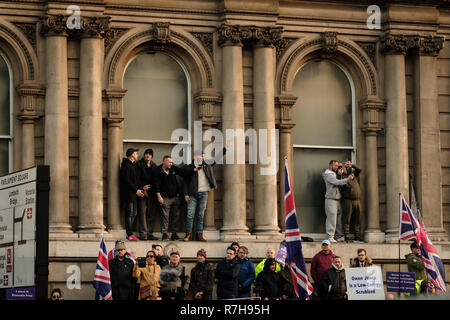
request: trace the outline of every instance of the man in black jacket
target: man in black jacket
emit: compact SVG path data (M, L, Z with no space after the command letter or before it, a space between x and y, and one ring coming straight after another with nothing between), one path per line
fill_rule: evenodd
M347 298L346 287L345 270L343 266L341 257L337 256L333 259L332 267L325 272L322 277L320 281L319 288L319 298L322 300L346 300Z
M254 291L264 300L279 300L281 295L281 280L279 274L275 272L277 264L274 258L269 258L265 260L264 267L263 271L259 273L256 279Z
M132 228L137 214L137 197L144 198L144 191L139 188L139 184L135 164L138 158L137 149L129 148L126 152L126 158L123 158L122 165L120 169L120 193L121 207L125 207L125 216L127 240L137 241L138 239L133 234Z
M218 280L217 291L217 297L219 300L224 299L232 299L238 297L238 279L240 268L240 263L235 259L236 253L235 249L232 247L227 247L226 258L220 261L217 266L215 272L215 276Z
M208 199L209 190L217 188L216 182L212 168L217 163L214 161L209 161L205 162L203 151L194 151L194 158L190 167L197 168L197 172L190 176L184 179L184 188L185 200L187 204L186 235L183 241L189 241L191 238L194 216L197 216L197 240L202 241L207 241L203 236L203 219ZM224 147L223 155L227 151Z
M153 236L153 228L156 217L160 211L160 208L157 201L153 179L153 172L157 166L152 160L153 158L153 149L146 149L142 158L137 163L137 170L139 183L139 187L144 191L144 197L138 198L139 224L139 229L140 233L139 238L142 240L156 240L159 239Z
M125 256L126 250L124 242L117 242L115 247L117 254L115 258L109 261L109 267L111 284L112 296L113 300L133 300L137 297L135 295L136 285L136 280L132 277L134 262L130 259Z
M200 249L197 253L197 263L195 267L191 270L191 275L190 288L195 300L212 300L212 294L214 283L214 270L212 266L206 260L206 252L204 249Z
M154 175L155 192L162 211L161 228L162 240L168 240L169 215L172 228L172 233L171 240L177 240L180 238L176 235L179 216L179 195L181 191L176 175L187 176L191 175L198 170L189 166L179 167L173 165L173 159L169 156L164 156L162 164L155 168Z

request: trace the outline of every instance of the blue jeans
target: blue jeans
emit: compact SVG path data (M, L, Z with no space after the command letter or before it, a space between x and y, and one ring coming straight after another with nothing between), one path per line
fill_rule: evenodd
M203 232L203 223L204 213L208 199L208 192L198 192L196 196L192 195L187 206L186 232L192 232L193 221L195 214L197 217L197 232Z
M133 226L135 219L137 215L137 204L133 202L128 202L130 203L125 203L125 224L127 237L132 235L133 233Z

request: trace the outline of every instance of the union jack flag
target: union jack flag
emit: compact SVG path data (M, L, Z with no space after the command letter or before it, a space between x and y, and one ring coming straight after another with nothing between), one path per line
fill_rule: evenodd
M96 291L95 298L97 300L112 300L112 294L110 276L108 259L106 247L102 233L100 240L100 246L96 268L94 278L93 285Z
M286 229L285 233L287 253L287 262L293 281L295 291L299 300L308 300L313 291L313 287L309 281L304 258L302 251L302 245L301 236L297 221L294 197L291 183L288 172L288 165L286 159L285 164L285 193L284 197L285 203L285 221Z
M446 292L445 279L445 272L443 264L436 250L432 244L426 232L416 218L407 204L403 196L400 193L400 216L399 239L402 240L415 240L419 248L420 248L422 260L424 264L430 279L434 286L439 290Z
M117 252L115 248L108 252L108 261L112 260L117 256ZM136 262L135 259L132 254L127 251L126 250L125 257L131 259L135 265Z

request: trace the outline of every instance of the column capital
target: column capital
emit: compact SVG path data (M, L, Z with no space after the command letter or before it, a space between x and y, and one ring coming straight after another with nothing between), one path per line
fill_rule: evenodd
M280 108L280 125L286 125L290 126L291 125L293 126L292 122L293 118L293 107L295 104L298 98L292 95L282 95L275 97L275 106L279 108Z
M414 36L410 36L412 40L412 48L420 55L438 56L439 52L443 48L444 40L444 36L425 35L427 36L415 35Z
M54 15L46 14L40 18L42 24L40 32L45 35L48 36L67 36L66 30L67 26L67 16L61 15Z
M123 98L125 95L127 91L126 89L118 88L111 88L103 90L103 99L107 100L108 102L108 114L107 119L117 119L117 120L121 119L120 122L123 120L123 116L122 118L123 112Z
M20 106L20 112L19 116L22 117L30 116L34 118L35 116L37 119L36 110L37 96L45 96L45 90L40 87L36 85L28 84L22 84L17 86L16 90L20 98L21 103Z
M384 54L405 54L411 47L413 43L411 37L403 34L395 34L387 33L382 36L380 40L381 46L381 52Z
M88 17L81 17L81 23L82 37L97 37L99 38L104 36L106 32L110 29L110 23L111 17L107 16L92 16Z
M363 113L363 123L362 130L366 136L371 135L375 135L379 132L383 130L384 126L382 119L382 117L380 113L386 111L386 103L376 97L366 97L359 102L360 108Z
M224 23L219 28L219 45L224 46L229 45L242 46L244 42L254 42L255 45L262 46L274 46L282 39L283 27L279 27L269 26L265 27L259 26L251 26L231 25Z
M218 123L216 116L215 110L214 110L216 106L222 102L222 96L217 93L211 92L207 92L201 91L194 94L194 100L197 104L199 109L199 118L203 123L204 127L205 126L211 127Z

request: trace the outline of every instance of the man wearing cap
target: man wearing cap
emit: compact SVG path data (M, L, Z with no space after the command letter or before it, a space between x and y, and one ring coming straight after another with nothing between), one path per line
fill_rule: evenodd
M420 249L415 241L410 246L411 253L406 255L407 264L408 268L408 272L413 272L415 273L416 281L419 280L426 280L428 279L426 270L420 253Z
M109 268L111 284L112 296L113 300L131 300L135 299L136 289L136 281L133 277L133 272L134 264L133 260L126 258L126 250L125 243L121 241L117 241L115 248L117 254L115 258L109 261Z
M143 190L145 196L137 199L139 216L139 229L140 233L139 238L142 240L157 240L158 238L154 237L152 233L155 220L160 208L159 208L155 192L154 190L153 173L152 173L157 166L152 160L153 158L153 149L146 149L142 158L137 163L137 169L139 185L139 188Z
M189 278L186 274L185 266L180 263L180 255L178 251L174 251L170 253L170 263L163 268L160 274L160 280L161 288L159 294L162 298L162 300L183 300L187 293L189 286Z
M138 158L137 149L129 148L126 152L126 158L123 158L122 164L120 170L120 197L121 207L125 207L125 220L127 240L138 241L138 239L133 234L133 226L137 213L137 197L141 198L144 197L144 191L139 188L139 184L135 164Z
M204 249L200 249L197 253L197 263L195 267L191 270L190 285L191 290L195 300L212 300L212 295L214 283L214 270L210 263L206 261L207 254Z
M331 249L331 242L327 239L322 241L321 247L321 251L318 252L313 258L311 264L311 268L310 270L313 281L313 285L315 289L318 289L319 284L322 277L325 271L326 271L332 267L333 260L335 256ZM315 291L317 294L316 290Z

